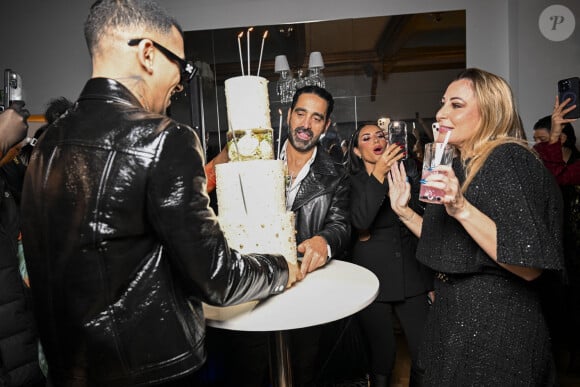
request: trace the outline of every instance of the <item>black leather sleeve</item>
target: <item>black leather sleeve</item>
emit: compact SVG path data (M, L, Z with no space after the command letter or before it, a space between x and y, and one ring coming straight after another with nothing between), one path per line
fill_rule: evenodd
M156 161L151 170L148 204L152 223L161 237L173 264L186 283L190 285L192 292L196 294L205 302L217 305L233 304L266 297L284 290L288 279L288 268L285 259L281 256L258 254L243 255L229 248L215 215L209 204L209 198L206 191L206 181L203 155L198 137L190 128L183 126L175 126L165 129Z

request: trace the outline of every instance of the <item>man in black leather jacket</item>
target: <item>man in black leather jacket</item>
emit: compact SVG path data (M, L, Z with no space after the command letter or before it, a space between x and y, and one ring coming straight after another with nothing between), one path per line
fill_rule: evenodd
M343 166L334 160L320 145L320 139L331 124L330 115L333 111L334 101L332 95L325 89L315 86L306 86L296 91L288 116L288 138L282 149L280 158L285 160L289 177L287 188L287 207L296 213L296 221L298 252L303 255L301 269L304 274L320 268L333 257L342 257L347 249L351 232L349 207L350 187Z
M288 265L283 256L256 254L242 255L229 248L214 213L209 207L200 141L192 129L176 122L164 115L172 94L182 89L181 81L192 76L194 67L185 61L182 31L174 19L150 0L101 0L93 4L85 25L85 35L92 58L93 73L74 106L50 126L39 142L28 167L23 194L23 238L40 331L52 381L58 386L86 386L189 385L186 376L201 367L206 357L204 346L205 328L201 302L219 305L234 304L279 293L302 276L295 265Z
M331 258L343 258L350 242L351 225L350 218L350 184L342 165L334 160L320 145L320 139L330 125L334 102L332 95L325 89L315 86L307 86L300 89L295 93L288 116L288 138L279 157L286 161L288 173L290 177L287 186L287 207L296 213L298 253L303 255L301 268L303 275L324 266ZM292 371L297 386L312 386L317 373L317 359L319 355L319 342L323 327L321 325L290 331Z

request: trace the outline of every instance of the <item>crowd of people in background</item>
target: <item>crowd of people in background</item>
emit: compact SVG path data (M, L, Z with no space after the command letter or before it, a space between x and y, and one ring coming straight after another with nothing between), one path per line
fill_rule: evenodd
M576 136L572 123L575 119L565 117L575 106L569 104L570 100L561 101L556 97L552 114L541 118L534 124L533 129L534 149L539 155L546 168L554 175L562 193L563 203L563 242L565 273L564 281L553 280L543 284L545 312L550 329L557 363L561 369L578 370L580 366L580 333L577 328L580 324L580 152L576 145Z
M183 33L178 23L152 0L97 0L92 6L84 28L94 70L76 102L61 98L50 100L45 116L47 124L27 139L27 111L18 103L0 113L0 386L212 386L205 377L206 331L201 303L229 305L279 294L335 259L348 260L373 271L380 283L377 299L355 316L362 341L359 349L370 387L390 387L397 351L396 333L400 326L411 356L410 386L558 386L558 369L580 370L580 155L571 118L565 118L576 106L556 98L551 114L539 119L533 128L534 147L528 143L509 83L499 76L474 67L463 71L443 90L435 142L448 142L456 151L452 166L440 166L421 177L422 140L410 132L407 147L388 142L387 133L376 121L361 122L348 139L325 135L331 126L334 100L330 91L313 85L298 89L289 108L287 137L278 156L286 165L290 179L286 188L287 208L296 214L296 237L302 266L289 263L279 254L241 254L228 246L207 193L215 188L214 164L229 161L224 151L207 164L196 131L165 115L173 95L183 90L193 71L184 58ZM236 350L229 355L223 368L227 385L260 387L268 385L268 334L222 333ZM320 371L325 325L291 331L291 371L297 386L323 386ZM421 185L444 190L439 204L424 203L418 199ZM209 359L216 350L209 341Z

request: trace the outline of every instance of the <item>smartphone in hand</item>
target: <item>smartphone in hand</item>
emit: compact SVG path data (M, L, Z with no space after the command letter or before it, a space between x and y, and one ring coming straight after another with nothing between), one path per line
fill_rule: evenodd
M564 118L569 119L580 118L580 103L579 99L580 91L580 77L573 77L558 81L558 95L560 104L570 97L571 101L565 106L568 107L576 104L576 108L565 115Z
M404 160L408 157L407 131L407 124L403 121L391 121L388 125L388 144L398 143L402 147L402 151L405 152Z

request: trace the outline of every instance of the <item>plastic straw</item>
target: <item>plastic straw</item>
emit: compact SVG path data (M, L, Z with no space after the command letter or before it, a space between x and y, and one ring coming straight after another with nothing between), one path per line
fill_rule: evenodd
M444 140L440 147L438 146L436 149L435 161L435 165L439 165L441 162L445 147L446 147L449 140L451 134L451 130L447 130Z

